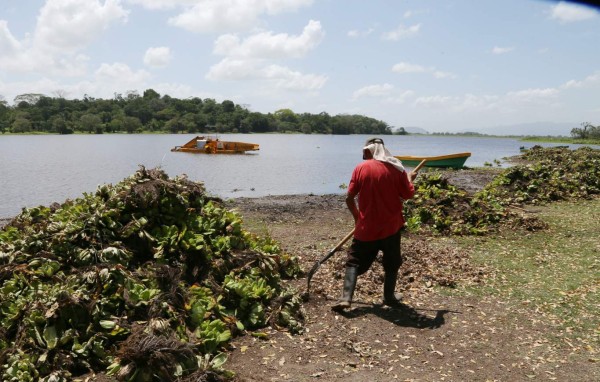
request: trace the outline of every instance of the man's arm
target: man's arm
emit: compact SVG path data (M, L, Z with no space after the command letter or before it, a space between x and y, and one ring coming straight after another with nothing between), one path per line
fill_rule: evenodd
M359 217L359 213L355 200L356 194L349 192L348 192L346 196L346 204L354 219L355 224Z
M403 200L407 200L413 197L415 192L413 182L417 175L417 173L410 172L410 173L403 172L400 177L400 196Z

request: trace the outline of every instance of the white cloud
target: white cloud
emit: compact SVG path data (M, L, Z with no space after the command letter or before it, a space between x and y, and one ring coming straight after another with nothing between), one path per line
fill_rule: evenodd
M490 51L494 54L498 54L497 55L501 54L505 54L510 52L514 50L516 48L512 47L502 47L494 46L494 48Z
M260 22L260 17L265 14L272 15L281 13L294 11L302 7L312 4L313 0L198 0L190 7L186 8L184 12L168 20L169 24L191 31L201 33L206 33L222 31L244 31L257 26ZM154 1L154 3L163 3Z
M420 65L403 62L392 65L392 72L403 74L412 73L431 73L435 78L439 79L443 79L448 78L453 79L457 77L455 74L438 70L434 67L425 67Z
M88 57L84 55L75 53L67 52L63 54L45 49L38 49L32 46L31 41L28 37L22 41L17 40L12 34L6 21L0 20L0 54L0 69L10 72L16 73L39 72L46 74L68 76L72 77L81 75L85 73Z
M234 80L252 80L260 78L260 66L263 62L262 60L250 59L237 59L225 58L218 63L212 66L206 76L207 79L215 81L225 80L229 81Z
M532 89L527 89L516 91L508 92L506 96L507 99L514 100L520 102L542 102L546 99L555 97L559 94L559 90L555 88L536 88Z
M121 63L116 63L112 64L102 64L95 72L93 77L89 80L81 81L67 84L59 79L44 77L40 79L26 82L12 82L8 84L4 84L0 82L0 94L7 96L10 100L23 92L26 88L28 93L36 93L52 95L59 91L64 94L76 98L81 98L84 94L88 94L94 97L105 98L112 98L115 93L124 93L130 90L136 90L149 88L148 83L151 78L150 74L144 70L134 71L128 65Z
M428 70L424 67L419 65L407 63L405 62L401 62L396 64L392 66L392 71L398 73L422 73Z
M458 77L454 74L449 72L445 72L437 70L433 70L433 76L438 79L439 79L449 78L454 79Z
M146 50L143 61L145 65L152 67L161 68L168 66L172 58L170 48L168 47L152 47Z
M355 101L361 98L372 98L381 99L384 103L401 104L405 103L407 99L414 96L414 92L411 90L407 90L400 92L395 90L394 86L387 83L381 84L369 85L354 91L351 99Z
M410 98L414 96L415 92L411 90L406 90L406 91L396 94L390 96L385 99L386 103L400 104L404 104Z
M327 77L311 74L305 74L289 69L289 68L276 65L270 65L263 70L265 79L274 80L277 87L289 90L317 90L322 88L327 81Z
M4 20L0 20L0 52L2 52L2 55L7 55L13 54L17 52L21 49L21 45L19 41L13 36L8 27L8 23Z
M417 34L420 30L421 24L417 24L407 27L403 26L405 25L400 25L395 29L391 31L386 32L382 35L382 39L392 41L397 41L401 39L411 37Z
M126 2L132 4L141 6L147 9L154 10L162 10L193 6L199 3L199 0L126 0Z
M317 90L323 87L327 80L327 76L322 76L311 74L304 74L279 65L266 65L264 60L256 59L236 59L226 58L210 68L209 72L206 76L207 79L214 80L266 80L271 82L276 88L291 90Z
M103 5L97 0L48 0L41 10L37 22L34 41L35 49L48 49L75 50L85 46L98 37L101 31L105 30L115 21L127 22L128 12L122 8L118 0L106 0Z
M368 29L363 31L357 30L351 30L347 32L347 36L351 38L355 38L367 36L373 33L374 32L374 28L370 28Z
M566 23L582 21L592 19L599 15L598 11L590 7L568 3L563 1L561 1L556 5L551 8L550 14L550 18L557 20L562 23Z
M41 9L37 19L36 28L32 36L27 35L22 41L17 40L8 29L8 24L4 21L0 21L0 49L3 53L0 57L0 68L8 71L21 73L36 72L46 75L60 75L74 77L86 74L86 68L89 57L79 53L78 50L88 45L105 29L109 27L114 21L126 21L127 13L120 5L119 0L107 0L102 4L97 0L48 0Z
M104 83L111 84L116 88L122 88L125 86L126 89L138 89L151 77L150 73L144 70L133 71L129 66L123 63L118 63L108 64L104 63L98 68L94 74L94 79L99 83Z
M274 34L271 32L262 32L251 36L242 41L238 36L230 34L220 36L215 42L214 53L220 55L224 55L229 57L244 58L256 57L263 58L285 58L290 57L297 58L305 56L308 52L316 47L322 41L324 34L322 30L320 22L316 21L310 20L300 36L290 36L284 33L278 34Z
M588 76L583 80L580 81L576 80L571 80L566 82L565 84L561 85L561 88L566 89L572 89L588 87L589 86L600 83L600 72L597 72L593 74Z
M241 40L237 35L229 34L220 36L215 43L214 53L225 57L218 63L212 66L205 77L210 80L217 81L248 80L264 80L278 89L305 91L314 91L323 87L327 80L326 76L302 73L281 65L270 62L277 59L302 58L321 43L324 35L320 22L311 20L305 27L300 35L292 36L285 34L274 34L270 32L260 32Z
M414 102L414 106L423 106L429 108L433 108L448 107L452 102L456 102L456 98L448 96L434 95L436 96L426 96L418 97Z
M442 95L422 96L415 99L413 106L417 108L434 109L439 112L443 112L451 114L470 113L478 114L492 111L506 115L521 112L533 112L535 107L541 110L547 110L547 108L555 105L560 93L559 89L553 88L533 88L508 92L503 95L480 95L466 94L462 96L446 96Z
M366 86L355 91L353 93L352 99L355 100L362 97L379 97L390 94L390 93L394 88L394 86L390 84L386 83L381 85L372 85Z

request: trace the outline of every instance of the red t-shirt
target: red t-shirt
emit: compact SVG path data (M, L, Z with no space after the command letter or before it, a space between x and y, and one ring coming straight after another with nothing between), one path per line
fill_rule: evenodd
M361 162L353 171L348 190L348 194L354 196L358 194L358 203L359 217L355 226L354 238L363 241L372 241L387 237L397 232L405 223L403 215L403 201L414 197L414 188L405 171L400 171L388 163L371 159Z

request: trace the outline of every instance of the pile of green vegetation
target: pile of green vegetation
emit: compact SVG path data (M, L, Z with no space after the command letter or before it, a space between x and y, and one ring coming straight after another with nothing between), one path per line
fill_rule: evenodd
M407 202L405 206L405 212L408 229L413 231L418 230L427 230L435 234L478 235L485 234L495 229L500 223L509 219L517 219L518 215L505 208L497 200L483 200L469 195L466 191L451 184L443 174L439 172L421 174L415 185L415 197Z
M527 164L514 166L506 170L498 176L477 195L482 199L494 199L500 201L503 205L516 204L540 204L555 201L589 197L600 193L600 150L596 150L589 147L582 147L576 150L571 150L567 148L544 148L540 146L535 146L522 155L522 159L528 162Z
M90 373L107 372L120 380L137 381L161 380L169 381L181 378L216 381L230 377L222 367L226 357L224 351L231 338L246 331L259 335L258 329L270 325L298 332L302 330L301 298L281 281L297 276L300 269L296 258L285 253L271 239L256 237L243 229L238 215L221 207L220 200L207 195L202 184L189 181L184 177L170 178L159 169L147 170L143 167L132 176L115 185L101 185L95 193L58 205L26 209L0 232L0 380L5 381L64 381Z
M554 201L589 197L600 193L600 151L585 146L574 151L567 148L546 148L536 146L524 153L521 159L528 163L508 168L495 177L493 181L478 192L471 196L465 191L453 185L439 172L426 173L417 179L415 198L406 203L407 227L413 230L428 230L434 233L463 235L468 234L484 234L496 230L503 224L523 227L529 230L544 229L544 224L535 218L516 213L513 207Z

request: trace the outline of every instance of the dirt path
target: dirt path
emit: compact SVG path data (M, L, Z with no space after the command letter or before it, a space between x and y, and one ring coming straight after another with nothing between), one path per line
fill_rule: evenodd
M383 276L381 265L376 263L371 270L359 278L352 310L343 316L332 312L329 305L341 294L344 253L339 253L321 267L312 280L310 299L306 304L306 332L293 336L276 328L266 328L267 339L244 336L233 341L233 350L226 367L236 372L241 381L501 381L555 380L560 381L595 381L600 379L600 367L566 348L559 348L549 340L554 328L524 304L494 298L443 292L431 285L478 283L484 282L487 270L475 268L469 263L468 253L462 253L445 240L410 236L403 237L402 248L406 258L397 290L403 293L406 306L401 309L391 309L380 305ZM237 199L227 203L242 214L246 228L259 234L268 233L281 244L284 250L300 257L303 269L307 270L341 240L352 228L351 216L345 207L343 195L298 195L252 199ZM468 180L474 191L489 177L484 175L478 180ZM428 261L419 262L420 257L432 259L438 269L429 269ZM295 282L298 288L305 290L305 278Z

